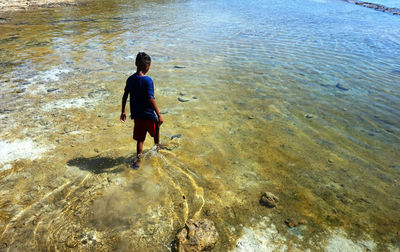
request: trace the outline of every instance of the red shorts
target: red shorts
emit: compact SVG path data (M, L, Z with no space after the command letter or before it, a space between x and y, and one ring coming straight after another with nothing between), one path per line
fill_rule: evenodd
M139 118L134 118L134 122L133 139L137 140L138 141L144 141L146 137L146 133L149 132L149 134L153 137L154 137L158 128L158 124L155 121L151 120L147 120Z

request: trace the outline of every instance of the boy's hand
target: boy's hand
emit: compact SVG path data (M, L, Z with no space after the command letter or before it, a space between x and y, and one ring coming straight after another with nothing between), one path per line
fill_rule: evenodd
M123 124L126 120L126 113L124 112L122 112L120 118L120 120Z
M163 119L161 115L159 115L158 118L158 123L160 127L163 122Z

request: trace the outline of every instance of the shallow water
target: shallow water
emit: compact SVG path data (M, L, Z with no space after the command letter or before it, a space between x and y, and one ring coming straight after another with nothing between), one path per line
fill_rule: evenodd
M277 0L264 1L120 1L94 2L72 7L2 14L7 21L0 24L0 121L2 130L0 136L0 250L101 250L168 251L174 236L188 218L208 218L216 222L219 238L215 251L257 251L296 250L327 251L400 250L400 202L399 130L400 122L400 18L340 1L328 0L282 2ZM162 141L167 147L157 153L152 147L152 138L145 141L145 158L140 170L129 169L136 145L131 139L133 122L119 123L121 98L126 78L134 72L134 59L138 51L148 51L153 61L149 74L155 82L157 102L165 121L161 129ZM258 204L263 191L269 191L281 198L277 208L269 209ZM306 223L296 228L288 228L284 223L289 218ZM180 103L179 97L190 101Z

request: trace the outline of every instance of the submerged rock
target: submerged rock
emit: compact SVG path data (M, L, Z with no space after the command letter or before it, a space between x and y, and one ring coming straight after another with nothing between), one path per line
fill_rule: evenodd
M172 140L176 138L181 138L182 135L180 134L177 134L173 135L169 138Z
M298 224L293 218L287 218L289 219L285 220L285 224L290 228L296 227Z
M348 91L349 89L349 88L342 85L343 84L338 83L337 85L336 83L336 88L337 88L343 91Z
M189 102L190 100L179 97L178 96L178 101L183 102Z
M187 221L184 228L176 235L176 239L173 247L175 251L182 252L208 251L212 249L215 245L218 239L218 233L213 222L209 219L193 220L192 219Z
M260 200L260 204L270 208L272 208L276 206L279 200L279 198L270 192L264 192L261 197Z

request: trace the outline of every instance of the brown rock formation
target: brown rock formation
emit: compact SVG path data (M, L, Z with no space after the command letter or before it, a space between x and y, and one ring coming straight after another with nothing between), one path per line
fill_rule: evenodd
M212 249L216 243L218 238L218 234L214 224L211 220L205 219L200 220L188 220L185 225L185 226L176 236L176 240L174 246L174 250L180 252L187 252L208 251Z

